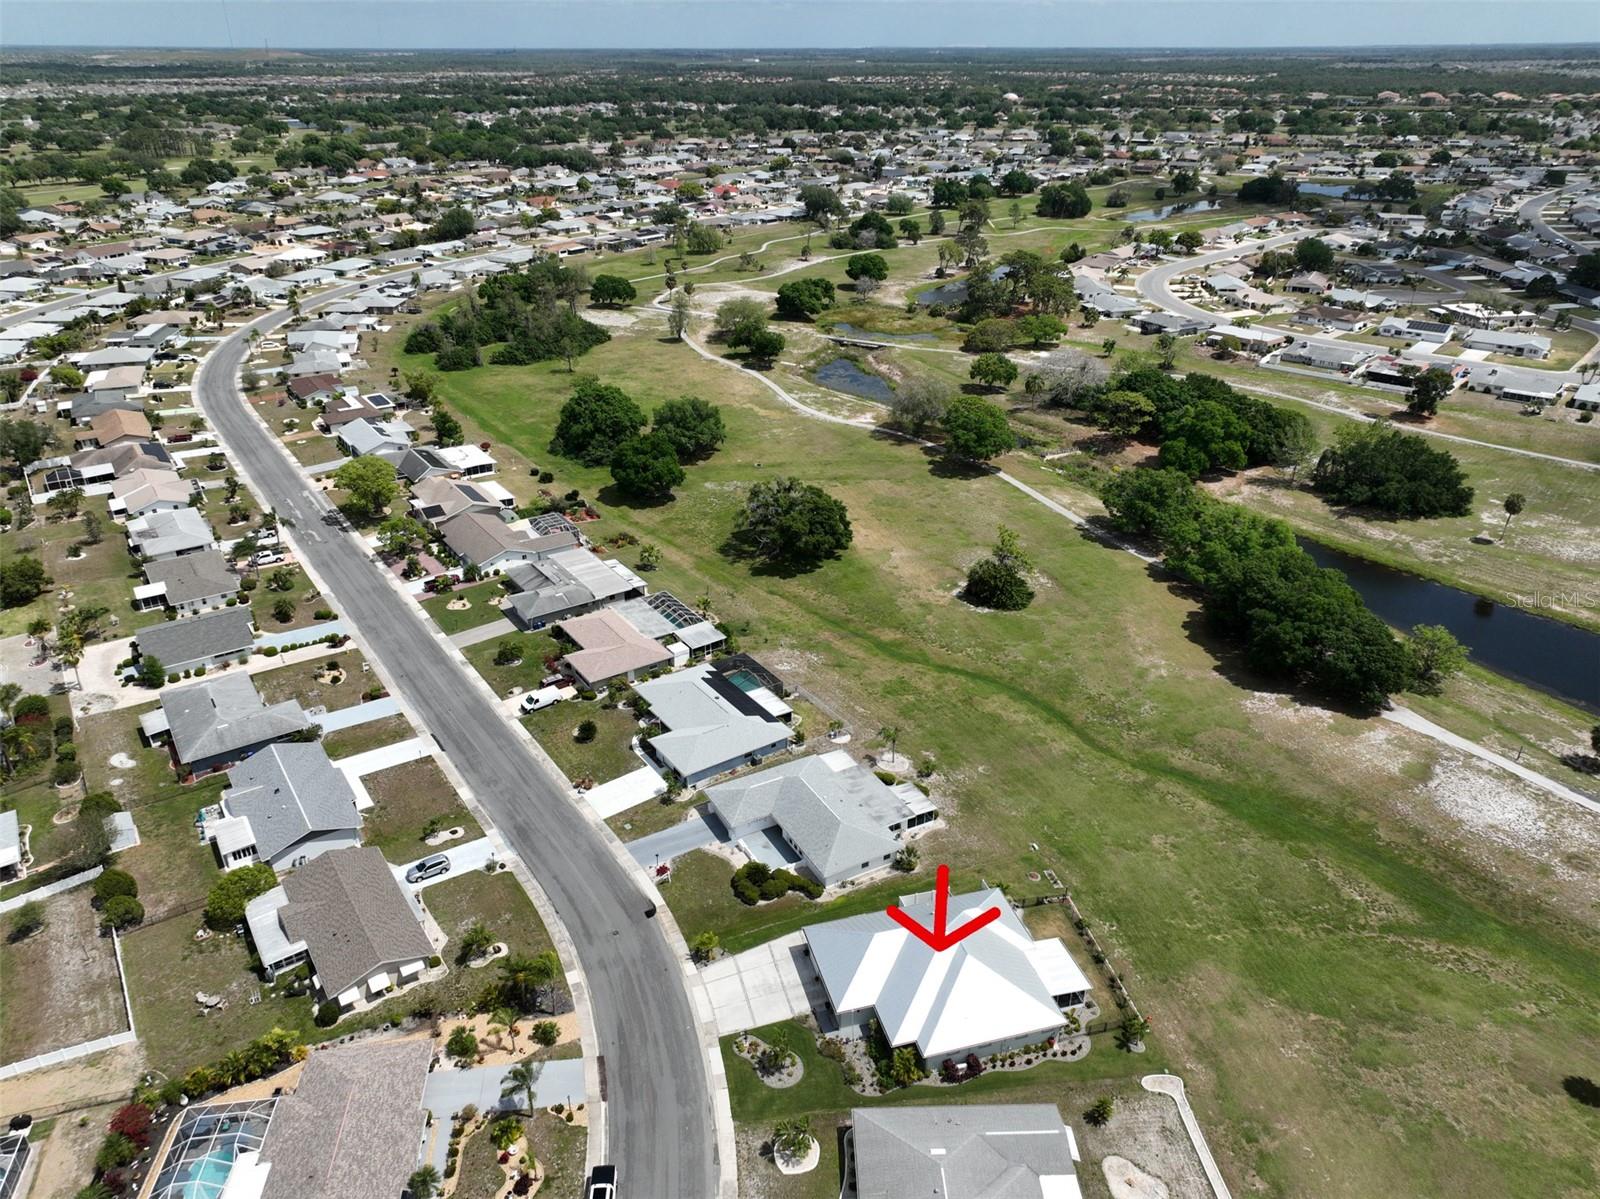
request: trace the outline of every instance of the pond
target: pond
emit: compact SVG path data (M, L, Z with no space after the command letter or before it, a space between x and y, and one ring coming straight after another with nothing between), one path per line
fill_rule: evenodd
M948 306L963 303L967 294L967 286L965 280L954 280L918 294L916 301L919 306L926 307L939 304ZM1001 266L994 269L990 275L991 279L1003 278L1009 271L1009 267Z
M841 336L866 340L901 341L937 341L937 334L929 332L878 332L861 329L847 322L833 324L829 332Z
M1417 624L1443 624L1469 651L1475 663L1591 712L1600 713L1600 634L1539 615L1519 607L1495 603L1470 593L1302 539L1301 544L1321 566L1339 570L1375 614L1391 625L1406 630Z
M1179 202L1157 208L1143 209L1118 215L1114 209L1107 210L1107 214L1129 223L1140 223L1161 220L1178 213L1213 211L1222 208L1221 200L1195 200L1197 201Z
M815 371L815 381L834 390L882 403L888 403L895 393L886 380L865 370L852 358L841 356L828 362Z
M1351 189L1350 185L1323 183L1300 183L1297 190L1302 193L1324 196L1332 198L1341 199L1345 197Z

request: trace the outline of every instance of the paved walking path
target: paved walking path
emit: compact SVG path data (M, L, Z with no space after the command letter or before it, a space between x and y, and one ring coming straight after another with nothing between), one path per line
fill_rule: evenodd
M326 713L315 719L324 734L349 728L399 714L400 708L397 700L392 697L385 697Z
M1208 1178L1214 1199L1231 1199L1231 1193L1212 1154L1186 1095L1183 1081L1179 1076L1167 1074L1154 1074L1142 1078L1141 1085L1148 1091L1171 1096L1175 1101L1192 1145Z
M1397 706L1383 713L1383 718L1405 727L1509 772L1554 796L1579 805L1600 815L1600 801L1500 754L1454 733L1412 710Z
M449 635L449 641L458 648L466 648L495 638L518 634L520 630L509 619L502 616L493 621Z

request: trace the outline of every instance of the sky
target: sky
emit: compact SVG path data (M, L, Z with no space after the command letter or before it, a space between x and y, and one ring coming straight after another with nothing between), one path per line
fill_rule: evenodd
M1600 43L1600 4L1593 0L453 0L4 0L0 5L0 48L29 46L349 49L546 49L963 47L1096 48L1185 48Z

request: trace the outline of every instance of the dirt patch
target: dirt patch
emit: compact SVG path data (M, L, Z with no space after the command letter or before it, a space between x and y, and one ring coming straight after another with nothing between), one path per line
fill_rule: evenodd
M97 915L90 906L87 889L78 889L45 901L46 927L23 942L0 946L0 990L8 1016L0 1030L0 1061L11 1062L126 1030L127 1024L113 942L99 933Z
M1105 1173L1112 1194L1121 1199L1152 1199L1169 1194L1174 1199L1209 1196L1212 1192L1184 1129L1175 1103L1168 1097L1141 1091L1116 1095L1113 1117L1103 1126L1098 1128L1076 1121L1085 1165ZM1166 1189L1120 1190L1111 1180L1113 1175L1130 1181L1138 1178L1129 1168L1148 1179L1160 1182Z

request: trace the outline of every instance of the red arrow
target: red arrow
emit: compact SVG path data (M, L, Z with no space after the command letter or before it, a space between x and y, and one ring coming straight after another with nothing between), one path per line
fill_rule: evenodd
M890 917L937 952L944 951L999 918L1001 914L999 907L990 907L953 930L947 930L949 891L949 866L942 864L937 867L936 878L934 924L931 930L921 924L897 905L890 905L886 910Z

